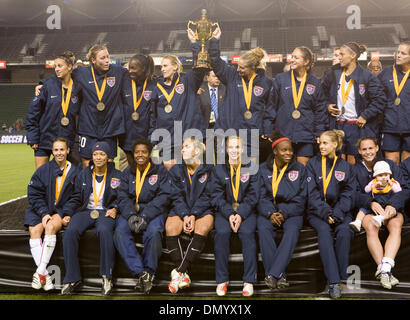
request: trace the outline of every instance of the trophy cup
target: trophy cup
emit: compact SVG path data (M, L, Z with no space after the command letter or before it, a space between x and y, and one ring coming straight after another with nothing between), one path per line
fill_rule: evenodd
M212 32L212 27L215 26L219 27L219 24L217 22L213 23L207 20L206 14L207 14L206 8L201 10L202 15L200 20L195 22L191 21L192 20L188 21L187 27L189 30L191 24L195 26L195 36L196 40L201 40L201 50L198 54L197 60L195 63L194 68L203 68L210 69L210 62L209 53L205 51L205 41L209 40L212 36L213 30Z

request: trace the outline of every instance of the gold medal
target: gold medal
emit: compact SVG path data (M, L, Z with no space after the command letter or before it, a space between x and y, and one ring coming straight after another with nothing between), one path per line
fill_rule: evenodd
M99 212L96 210L92 210L90 213L90 217L93 219L95 219L99 218Z
M101 102L97 103L96 107L98 111L104 111L105 107L105 104Z
M172 106L169 104L165 106L165 112L168 113L172 112Z
M238 207L239 209L239 204L240 203L236 202L232 204L232 207L235 212L237 212Z
M295 109L292 113L292 117L295 119L299 119L301 115L300 111L296 110Z
M252 114L249 110L244 113L244 117L249 120L250 119L252 118Z
M69 118L64 116L61 120L61 125L64 126L68 126L69 122Z
M133 112L131 116L134 121L140 120L139 119L139 113L137 112Z
M139 204L137 202L135 205L135 209L137 213L139 212L140 208Z
M394 102L394 103L396 106L400 105L401 101L402 100L398 97L397 97Z
M409 76L410 72L410 70L407 71L399 85L398 80L398 78L395 66L393 66L393 78L394 86L397 98L394 100L394 104L397 106L399 106L401 102L399 96Z

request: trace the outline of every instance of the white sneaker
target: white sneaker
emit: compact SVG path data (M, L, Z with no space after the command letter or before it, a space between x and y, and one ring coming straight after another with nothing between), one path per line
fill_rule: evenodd
M382 272L380 275L380 282L383 287L387 289L391 289L392 287L390 280L390 273Z
M32 283L31 284L32 288L38 290L42 288L42 286L40 278L38 273L36 271L33 275L32 279Z
M43 286L43 288L46 292L47 291L51 290L55 288L50 275L46 275L46 282Z
M360 232L361 228L361 222L360 220L356 220L354 221L349 223L350 228L354 230L352 231L358 232L356 233Z
M189 287L191 283L191 280L188 274L186 273L182 273L182 274L179 284L179 289L183 289Z
M391 274L393 273L390 273L390 283L392 287L393 287L399 284L400 283L398 279Z
M382 216L378 215L370 217L372 222L373 222L375 226L379 228L383 225L384 219Z
M218 296L225 296L227 293L227 289L229 282L225 282L217 284L216 292Z
M168 288L171 293L177 293L179 288L179 284L181 280L182 276L182 273L179 272L175 269L174 268L171 272L171 280L169 284L168 283Z
M244 283L242 294L244 296L249 297L253 295L254 293L253 284L249 283Z

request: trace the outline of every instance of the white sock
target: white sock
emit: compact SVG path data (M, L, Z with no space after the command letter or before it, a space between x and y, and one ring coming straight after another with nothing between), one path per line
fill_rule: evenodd
M377 270L379 272L380 272L382 267L382 263L380 263L379 265L378 263Z
M360 227L361 227L362 221L358 219L357 219L353 222L356 224Z
M37 267L38 265L39 267L40 261L42 250L42 245L41 238L37 238L39 239L31 239L29 240L30 250L33 258Z
M36 272L40 274L44 275L48 274L47 270L47 266L50 260L56 245L56 235L47 235L44 237L44 241L43 248L40 263L38 267Z
M392 271L390 270L394 267L395 263L393 259L387 257L383 257L382 262L381 272L384 273L388 273Z

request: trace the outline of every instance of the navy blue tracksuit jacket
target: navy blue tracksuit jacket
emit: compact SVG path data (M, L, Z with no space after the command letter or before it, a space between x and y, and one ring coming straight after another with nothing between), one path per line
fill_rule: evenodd
M405 207L404 211L407 219L410 215L410 158L408 158L400 163L400 168L402 172L404 183L404 185L402 185L403 192L405 193Z
M307 76L305 86L299 106L297 110L301 112L300 119L294 119L291 114L295 109L292 92L291 77L291 71L279 74L274 80L272 90L272 99L276 114L275 125L275 129L279 130L281 134L289 138L296 143L314 143L316 137L319 137L321 133L327 129L328 120L327 117L327 106L325 102L325 97L321 88L320 81L309 72ZM295 77L297 93L301 83Z
M76 117L79 113L81 101L81 93L77 84L74 82L68 108L67 115L69 122L68 126L61 126L61 118L64 117L61 104L62 100L62 81L55 75L46 80L40 91L40 95L34 98L30 104L26 118L27 136L27 142L29 145L38 144L40 149L51 150L53 141L58 137L63 137L67 139L70 148L73 147L76 130ZM65 88L65 98L67 93Z
M407 79L399 96L401 101L400 105L398 107L393 103L397 96L394 86L393 77L393 67L391 66L384 69L378 76L378 78L382 84L387 99L384 110L382 131L383 133L404 134L410 134L410 79ZM398 83L400 84L404 76L397 65L395 66L398 77Z
M194 215L197 219L208 214L213 214L211 203L211 198L213 190L213 186L211 180L213 166L201 164L196 170L193 176L191 176L192 184L191 186L188 175L186 164L176 164L170 169L169 173L171 185L171 193L172 207L170 211L170 215L179 216L182 220L186 216Z

